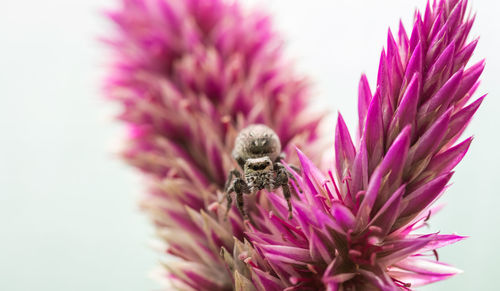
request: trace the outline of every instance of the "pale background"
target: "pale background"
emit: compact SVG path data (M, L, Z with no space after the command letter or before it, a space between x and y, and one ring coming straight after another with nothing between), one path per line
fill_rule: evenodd
M99 90L103 69L105 49L94 39L111 28L99 13L100 9L116 5L117 0L94 0L78 1L56 0L3 0L0 12L0 291L31 290L55 291L64 290L155 290L159 286L147 276L157 263L158 255L149 249L148 242L153 236L153 231L146 218L137 209L136 202L141 192L141 182L136 173L125 166L113 154L120 140L122 128L110 118L117 108L102 99ZM464 274L420 290L498 290L500 218L497 212L500 196L498 189L499 142L500 88L498 77L500 73L499 1L475 0L471 3L478 16L472 35L482 35L474 59L486 57L487 63L479 93L490 93L468 130L468 135L475 134L474 143L453 179L454 183L442 200L449 205L431 221L432 230L470 235L469 239L440 251L441 259L465 270ZM425 0L344 1L261 0L260 6L273 12L278 26L283 31L288 43L288 55L296 61L298 70L310 75L315 81L315 93L319 98L318 103L328 106L333 112L340 110L350 125L355 124L357 83L361 72L366 72L373 87L380 51L386 39L387 26L395 28L401 16L408 25L415 7L424 8ZM259 1L246 0L253 5Z

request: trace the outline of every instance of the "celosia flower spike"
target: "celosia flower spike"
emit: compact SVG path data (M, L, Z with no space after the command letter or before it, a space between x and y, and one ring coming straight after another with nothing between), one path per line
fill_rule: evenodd
M296 174L298 198L293 201L294 216L292 221L281 219L287 215L284 200L277 195L271 196L275 211L270 214L263 209L254 226L246 233L255 249L248 265L257 290L406 290L453 276L459 270L438 261L436 249L461 240L463 236L434 233L424 234L416 233L438 209L431 206L444 192L453 174L453 169L464 156L471 142L471 138L454 145L485 97L480 98L466 105L478 86L478 79L484 67L483 61L468 67L468 61L478 41L466 42L474 18L467 16L467 0L443 0L427 5L424 16L417 11L411 35L407 35L401 23L396 39L389 30L386 50L382 51L375 92L371 92L366 76L362 76L359 84L358 123L359 139L354 142L340 113L335 134L335 175L324 176L299 150L302 174Z
M183 290L230 290L237 286L247 286L252 278L237 257L249 247L243 243L245 226L239 213L233 209L224 221L225 203L220 203L227 173L236 166L230 154L237 131L252 123L264 123L276 131L286 152L290 153L296 144L308 149L309 154L322 153L317 146L317 127L322 115L312 114L308 107L308 86L304 80L296 76L282 58L281 41L272 29L269 17L261 13L247 13L231 1L214 0L122 0L122 7L108 14L116 26L119 33L106 41L112 46L114 55L112 69L105 86L107 96L122 104L123 110L119 117L128 126L129 134L123 156L131 164L144 172L149 182L149 193L143 198L142 205L155 224L159 237L166 245L166 252L178 258L178 262L167 262L160 276L171 279L176 287ZM231 268L225 265L225 258L220 256L221 249L227 250L237 258ZM265 204L266 195L251 197L248 205ZM253 205L248 211L257 211Z

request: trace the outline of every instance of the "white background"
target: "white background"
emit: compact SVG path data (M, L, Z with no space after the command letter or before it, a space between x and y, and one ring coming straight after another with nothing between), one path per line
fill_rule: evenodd
M110 27L100 14L101 9L115 6L118 0L86 1L47 0L2 0L0 13L0 290L10 291L21 290L154 290L158 285L147 276L157 263L159 256L148 247L148 241L155 235L144 215L139 212L136 203L141 191L141 179L113 154L121 139L122 128L110 118L118 109L104 100L100 94L106 51L95 39L109 32ZM466 133L476 137L467 156L457 169L452 186L442 200L449 205L431 221L432 230L470 235L469 239L440 251L441 260L451 263L466 271L456 277L420 290L498 290L499 255L498 250L500 217L497 212L500 196L498 189L499 141L498 127L500 114L498 77L500 73L499 5L497 1L475 0L471 4L478 16L472 35L481 37L474 59L487 58L487 63L479 93L490 93ZM415 7L424 8L425 0L403 1L339 0L326 1L274 0L261 2L259 6L273 12L278 27L284 33L288 46L287 54L297 63L297 71L307 73L314 81L318 104L328 106L332 112L341 111L353 131L356 120L356 104L357 84L361 72L367 72L373 89L381 49L385 42L388 25L395 29L401 16L408 28ZM333 123L328 126L333 140Z

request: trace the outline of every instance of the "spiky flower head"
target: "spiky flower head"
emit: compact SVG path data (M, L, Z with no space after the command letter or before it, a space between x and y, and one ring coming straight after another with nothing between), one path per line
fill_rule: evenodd
M468 42L467 37L475 18L468 16L466 0L442 0L427 5L424 15L417 11L412 31L409 37L401 24L396 38L389 30L387 47L381 55L376 89L372 95L366 77L362 76L359 88L359 139L353 141L345 123L339 113L335 137L335 169L324 175L299 151L302 175L296 175L298 199L293 200L293 220L287 220L285 202L278 196L271 196L274 207L272 213L262 208L260 216L253 216L254 222L246 233L253 248L246 251L244 259L249 269L255 288L262 290L405 290L447 278L457 273L457 269L438 261L436 249L461 240L463 236L434 233L420 234L419 230L437 209L433 204L443 193L453 173L453 169L465 154L472 139L456 142L483 100L483 96L467 105L478 85L478 79L484 67L483 61L471 66L467 65L478 40Z
M149 192L143 199L142 205L154 222L159 236L168 246L167 252L178 258L177 262L168 262L164 276L169 277L181 290L230 290L240 281L238 275L227 271L224 260L219 255L221 248L232 251L236 243L243 241L245 227L239 213L233 209L224 221L225 204L218 204L227 173L236 166L230 155L237 131L252 123L265 123L276 131L286 152L290 152L295 145L307 148L309 154L322 153L314 145L317 139L317 127L322 114L309 114L306 81L296 76L281 56L281 41L271 28L270 18L259 12L245 12L236 4L221 0L123 0L121 8L108 14L118 28L118 34L107 40L113 47L114 61L106 86L108 96L122 104L124 109L119 118L127 125L129 132L123 156L129 163L143 171L149 182ZM267 195L259 195L251 204L265 204Z

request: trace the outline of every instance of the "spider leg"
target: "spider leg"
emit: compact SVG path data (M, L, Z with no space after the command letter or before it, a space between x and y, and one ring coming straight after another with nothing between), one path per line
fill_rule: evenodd
M282 152L278 157L275 162L275 166L276 165L278 166L274 168L278 168L278 169L282 167L284 168L283 163L282 165L281 161L285 160L286 154ZM299 167L292 164L288 164L288 168L289 167L293 170L300 175L301 174L301 170ZM293 179L296 185L298 185L297 180L296 180L294 175L285 168L285 170L287 173L289 178ZM302 192L301 190L300 192Z
M291 197L290 189L288 184L284 184L286 185L282 185L283 194L287 202L289 215L288 214L288 219L292 219L293 217L292 212Z
M298 183L294 175L285 168L283 166L283 168L287 175L289 179L292 179L297 186L297 188L299 184ZM294 168L296 167L292 165L289 165L293 170L297 172ZM299 191L302 192L300 188L299 187ZM299 172L297 173L300 173L300 169Z
M241 214L243 215L244 219L248 219L248 215L246 213L244 209L244 205L243 194L250 193L249 187L243 178L240 172L236 170L232 170L229 174L228 179L231 179L227 187L226 193L227 207L225 215L226 220L229 211L232 204L232 198L230 194L235 191L237 207ZM234 175L234 180L233 178Z
M292 164L290 164L289 167L300 175L301 173L301 169L299 167Z
M248 218L248 215L245 210L244 207L243 193L241 192L236 192L236 199L237 207L245 220L249 219Z
M231 192L234 192L232 191L230 192L226 192L226 197L225 195L227 202L226 211L224 216L224 220L227 220L227 217L233 201L232 202Z
M275 162L281 162L281 161L286 159L286 154L283 152L281 152L277 158Z
M234 187L236 195L236 199L237 207L240 212L245 220L247 220L248 216L244 208L244 203L243 194L249 194L250 190L245 180L244 179L239 177L235 181L235 185Z
M289 219L293 218L292 213L291 194L289 184L289 174L285 167L280 163L279 162L275 164L277 172L276 173L276 183L278 187L281 186L283 191L283 194L287 202L289 215L288 217Z
M224 198L223 199L225 198L227 201L226 211L224 216L224 220L226 220L233 201L231 195L232 192L236 192L236 185L238 181L238 180L242 180L241 177L241 173L235 169L234 169L229 172L227 180L224 188L225 194ZM222 200L218 202L222 202Z
M235 169L234 169L229 172L225 185L224 190L226 192L227 192L229 187L230 187L233 181L233 177L235 177L240 178L241 176L240 172Z
M284 167L284 165L280 162L279 161L275 163L275 170L278 174L279 171L285 171L286 175L287 173L288 178L293 180L299 192L302 193L302 189L301 189L297 180L294 175ZM300 175L301 171L297 166L290 164L289 163L289 167ZM293 188L293 189L296 195L297 193L295 188ZM287 184L288 186L288 181Z

